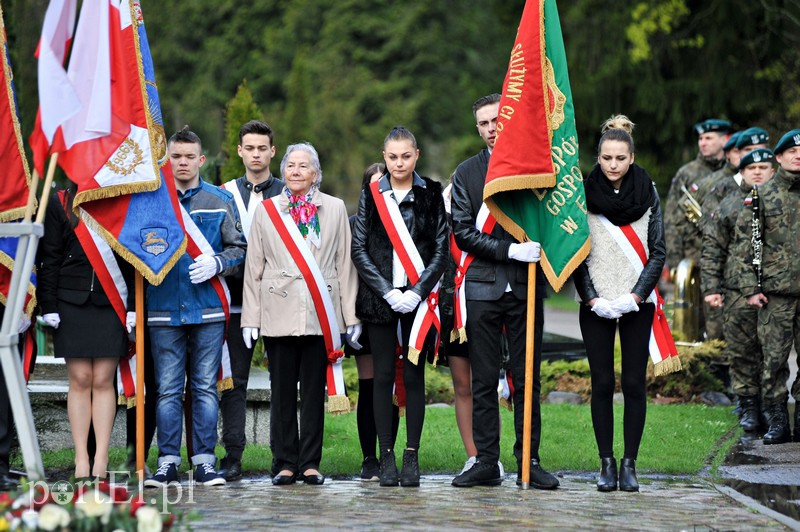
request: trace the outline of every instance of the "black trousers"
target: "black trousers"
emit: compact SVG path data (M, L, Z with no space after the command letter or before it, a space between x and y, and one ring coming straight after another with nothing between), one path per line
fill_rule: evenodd
M624 401L623 433L624 437L624 457L636 459L644 428L646 413L646 372L649 353L649 341L655 308L653 303L639 304L639 311L625 314L618 320L602 318L593 313L587 305L580 305L579 321L590 367L592 388L591 409L593 426L600 458L609 458L613 456L614 415L613 410L613 396L615 388L614 353L615 338L618 325L621 348L621 385Z
M246 444L245 430L246 412L246 396L252 357L255 346L248 348L244 343L242 336L240 313L231 313L228 327L227 342L229 352L233 383L233 388L222 392L220 400L220 412L223 424L222 441L226 451L226 455L240 461Z
M373 401L375 420L380 450L393 449L396 431L393 427L394 411L392 399L396 370L397 321L389 325L369 323L367 329L373 353L374 379ZM426 361L426 353L433 336L427 338L417 365L410 363L407 358L409 339L415 313L396 314L401 328L402 347L404 359L403 378L406 394L406 423L407 435L406 448L419 449L425 413L425 392L424 373Z
M477 459L482 462L498 462L500 455L500 430L497 388L502 361L502 332L505 325L509 352L509 362L514 390L513 402L516 438L514 452L519 467L522 460L524 408L527 302L514 296L512 292L507 292L497 301L481 301L467 300L467 343L472 371L473 417L473 438L478 451ZM531 458L537 459L541 432L540 391L541 346L544 320L542 298L537 298L535 303L534 362L533 400L531 417L532 427L530 439L531 445Z
M322 336L292 336L288 337L264 337L269 360L271 387L271 405L270 410L273 465L279 471L284 469L301 473L309 469L318 469L321 460L324 425L324 413L327 359L326 350ZM298 381L300 385L300 425L298 438L297 399Z

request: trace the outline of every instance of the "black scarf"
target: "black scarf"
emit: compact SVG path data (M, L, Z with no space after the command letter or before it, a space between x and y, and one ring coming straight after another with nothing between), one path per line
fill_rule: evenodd
M605 215L614 225L619 226L627 225L641 218L652 205L655 192L652 180L644 169L635 164L631 164L628 171L622 179L620 189L616 192L611 182L602 171L599 164L596 164L584 182L588 212Z

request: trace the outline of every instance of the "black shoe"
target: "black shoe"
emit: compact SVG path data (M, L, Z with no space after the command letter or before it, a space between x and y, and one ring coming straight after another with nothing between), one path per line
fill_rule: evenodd
M636 460L632 458L623 458L620 463L619 476L619 488L621 491L632 492L639 492L639 485L636 473L635 466Z
M302 474L298 475L298 480L302 480L305 484L310 485L320 485L324 484L325 476L319 473L317 474Z
M739 398L739 403L741 406L742 413L739 424L745 432L753 432L757 431L760 425L760 414L757 397L751 396Z
M764 445L775 444L781 444L791 442L791 434L789 424L787 404L783 404L773 405L767 408L767 413L769 421L769 428L766 434L764 434L763 441Z
M362 465L360 476L360 479L366 481L378 481L380 478L380 464L378 460L375 456L369 456L364 458Z
M403 465L400 477L400 485L403 487L418 487L420 484L420 476L417 450L405 449L403 455Z
M535 488L545 490L554 489L559 486L559 482L557 478L542 468L538 459L531 459L530 478L530 485ZM517 486L522 486L521 473L521 465L518 469Z
M0 474L0 492L15 491L20 488L20 483L17 479L13 478L6 473L2 473L4 474Z
M490 462L485 462L477 461L471 468L454 478L452 482L452 486L457 487L490 486L497 486L501 485L502 481L499 468L496 461Z
M386 450L381 452L380 463L380 475L379 482L380 486L397 486L399 482L398 473L395 457L393 450Z
M293 473L289 475L280 475L280 474L273 476L272 480L272 484L276 486L281 486L295 484L297 480L297 473Z
M220 466L218 473L228 482L240 480L242 477L241 461L230 456L226 456L220 460Z
M601 458L601 469L597 485L598 491L605 492L616 491L618 488L618 480L617 463L614 457L608 458Z

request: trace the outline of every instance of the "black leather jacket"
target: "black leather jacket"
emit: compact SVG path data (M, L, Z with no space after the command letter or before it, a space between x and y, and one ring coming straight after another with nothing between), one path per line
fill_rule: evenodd
M378 213L370 191L364 187L359 200L358 214L353 225L353 239L351 255L360 277L359 289L356 305L357 316L364 321L374 323L390 323L397 317L382 297L394 288L392 284L393 248ZM412 189L399 206L404 221L426 267L416 285L407 287L425 299L442 275L449 259L448 239L449 231L442 195L442 188L440 184L428 178L419 177L415 172ZM379 180L379 188L382 193L392 187L387 174Z
M483 190L489 162L489 151L485 149L460 164L454 174L452 193L452 221L455 240L460 249L474 255L474 260L467 271L465 292L468 300L493 301L501 298L510 284L513 294L520 299L527 299L528 264L508 259L509 246L517 241L497 223L491 234L482 233L475 225L477 216L483 202ZM545 280L540 268L537 268L537 297L545 297Z
M649 252L648 260L631 292L637 294L644 302L657 285L665 262L666 252L663 217L658 194L653 194L654 198L651 208L648 226L648 239L647 244ZM590 277L585 261L573 272L573 280L579 297L584 304L599 296ZM591 253L603 251L593 249Z

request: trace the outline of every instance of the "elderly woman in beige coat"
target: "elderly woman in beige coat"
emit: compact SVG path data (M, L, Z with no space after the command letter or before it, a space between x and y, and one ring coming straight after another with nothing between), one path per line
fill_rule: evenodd
M274 466L281 471L272 479L274 485L292 484L299 480L316 485L324 483L324 477L318 470L322 452L326 374L329 354L336 353L341 345L341 334L347 334L347 341L356 345L362 328L355 314L357 274L350 257L351 235L347 212L343 201L319 191L322 173L316 150L308 143L289 145L281 164L281 173L286 184L281 194L265 201L255 213L250 233L244 278L242 332L246 345L263 336L269 360L271 383L271 428ZM298 439L297 411L297 382L300 386L300 431Z

